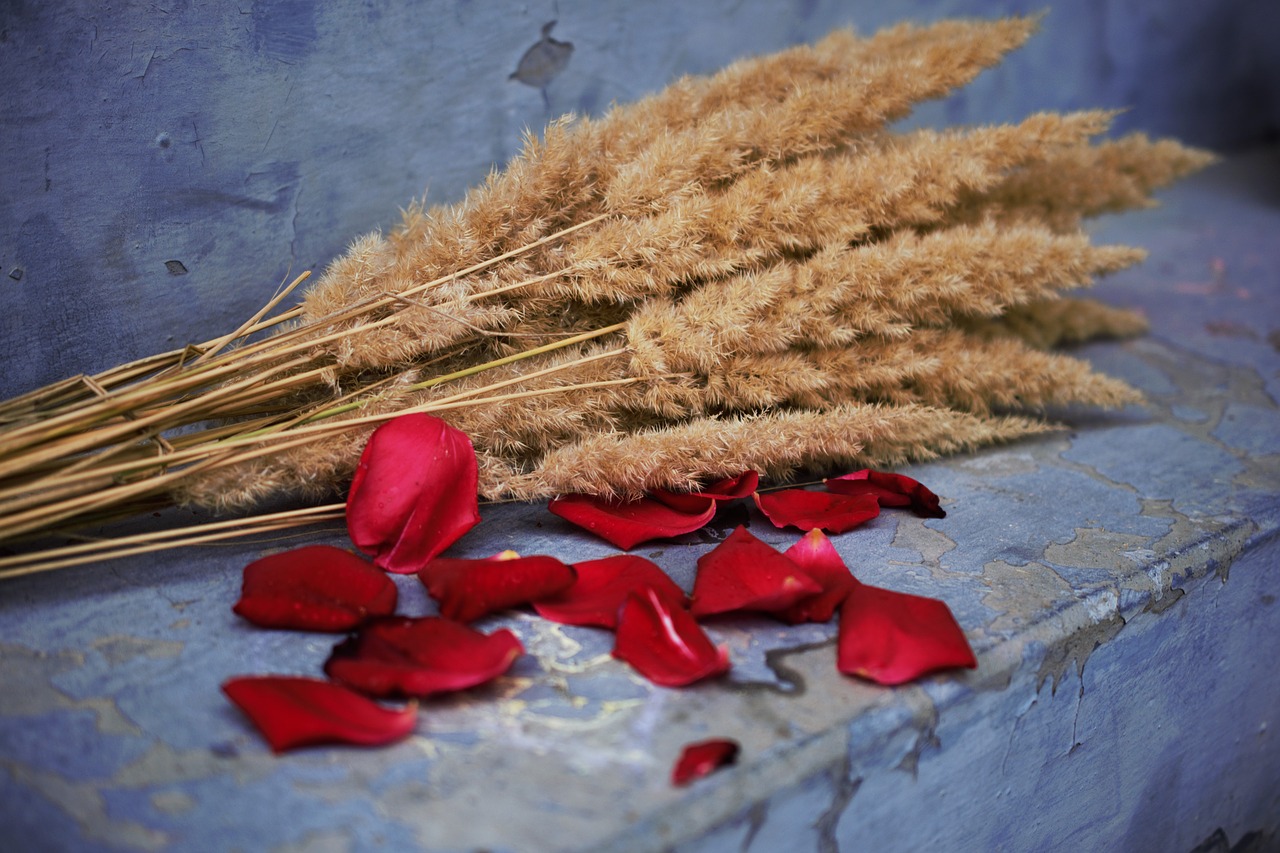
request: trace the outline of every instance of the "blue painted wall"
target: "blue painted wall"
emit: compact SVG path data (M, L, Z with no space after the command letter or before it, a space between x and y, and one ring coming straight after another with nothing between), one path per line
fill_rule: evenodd
M690 4L666 2L382 2L104 3L4 1L0 13L0 396L221 334L255 311L289 273L321 268L359 234L395 224L398 208L429 190L433 201L452 201L515 151L521 132L565 111L593 113L660 87L681 72L710 72L736 56L780 48L850 23L865 31L899 20L1036 11L1042 4L1017 0L741 0ZM920 120L934 123L1006 120L1043 108L1130 106L1117 128L1140 129L1226 149L1274 139L1280 120L1280 5L1266 0L1081 0L1058 4L1035 42L956 98L923 110ZM575 45L569 64L542 92L508 78L551 19L559 20L552 36Z

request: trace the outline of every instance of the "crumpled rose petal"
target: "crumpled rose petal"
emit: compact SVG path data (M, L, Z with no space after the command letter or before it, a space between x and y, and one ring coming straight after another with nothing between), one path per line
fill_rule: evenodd
M758 507L775 526L781 528L791 526L806 531L818 528L830 533L842 533L854 528L877 516L881 507L873 496L849 496L827 492L819 492L800 489L788 489L780 491L754 494L754 498Z
M716 501L712 498L701 498L701 508L697 511L685 511L671 507L651 497L622 501L587 495L573 494L552 499L547 507L551 512L585 529L617 547L626 550L646 541L662 538L671 538L702 528L713 518L716 510Z
M783 554L823 588L821 592L805 599L777 614L780 619L791 624L806 622L825 623L831 619L835 611L860 583L849 570L831 542L820 530L814 528Z
M785 556L754 536L740 525L734 532L714 549L697 560L698 569L692 596L692 614L698 617L740 611L756 611L772 613L788 609L801 600L820 593L823 588Z
M727 672L730 666L727 650L714 644L689 612L675 606L650 587L641 592L628 595L619 615L613 656L629 664L652 682L665 687L680 687Z
M534 609L544 618L563 624L616 628L619 611L628 594L648 588L654 590L674 607L685 608L687 599L682 589L652 561L639 556L621 554L596 560L580 562L573 565L577 578L573 585L557 595L533 602Z
M976 668L977 662L964 634L947 605L939 600L861 584L846 599L841 609L838 646L837 665L840 672L886 685L902 684L934 671L957 667Z
M301 746L331 743L366 745L382 745L401 739L412 732L416 723L417 705L411 704L400 710L384 708L371 700L342 686L318 679L288 676L248 676L229 679L221 689L244 712L263 735L274 752L278 753Z
M731 739L717 738L686 744L673 768L671 780L674 786L683 786L702 778L723 767L735 763L740 751L739 744Z
M459 622L434 617L414 618L398 617L374 621L334 648L325 666L325 673L335 680L368 694L381 697L404 696L419 697L471 688L502 675L523 652L523 646L514 633L503 628L487 635Z
M938 496L916 480L900 474L863 469L855 472L826 480L825 485L829 491L847 495L874 495L882 507L909 507L918 517L943 518L947 515L940 507Z
M417 413L396 417L374 431L362 454L347 498L346 517L351 540L379 566L395 573L414 573L480 521L477 493L478 471L474 449L468 436L439 419L425 414Z
M654 489L651 494L654 498L675 509L691 513L705 511L705 499L709 498L717 502L733 500L750 496L758 487L759 475L755 470L748 470L737 476L723 479L699 491L683 493L673 492L663 489Z
M551 556L521 557L511 550L491 557L479 559L436 558L431 560L417 575L433 598L439 602L441 615L448 619L469 622L491 613L525 604L560 593L573 584L575 577L573 569Z
M348 551L331 546L313 545L266 556L249 564L244 570L241 597L233 607L234 612L259 627L338 632L350 630L370 618L393 614L397 601L397 588L387 575L364 559Z

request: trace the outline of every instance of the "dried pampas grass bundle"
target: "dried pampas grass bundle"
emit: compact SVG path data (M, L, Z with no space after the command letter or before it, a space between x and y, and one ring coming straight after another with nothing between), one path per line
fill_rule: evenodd
M1151 191L1210 162L1210 154L1138 135L1101 142L1110 113L1037 114L1015 125L896 133L887 128L920 101L946 95L1020 45L1036 28L1033 18L902 25L862 39L842 30L817 43L737 63L710 77L681 79L662 92L596 119L561 119L456 206L410 208L397 230L358 239L289 310L278 311L301 277L231 335L92 376L79 376L0 404L0 543L178 502L240 513L285 494L316 501L340 495L371 429L402 412L433 412L471 435L479 455L482 497L531 499L572 492L629 497L656 487L680 489L750 467L782 479L802 468L916 460L1034 434L1047 427L1035 414L1050 405L1120 406L1140 399L1134 390L1048 348L1061 342L1141 332L1140 316L1061 294L1142 259L1137 248L1092 245L1079 226L1085 217L1149 205ZM130 542L0 558L0 573L17 574L158 544ZM339 506L259 517L264 530L341 512ZM200 530L199 536L234 535L241 525Z

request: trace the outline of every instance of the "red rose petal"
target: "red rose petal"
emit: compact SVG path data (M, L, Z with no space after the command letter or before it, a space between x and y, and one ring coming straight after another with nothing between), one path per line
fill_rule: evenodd
M900 507L909 506L916 515L923 517L945 518L946 512L940 508L938 496L916 480L904 475L865 469L824 481L827 488L831 492L848 495L874 495L882 507Z
M351 538L359 549L373 556L376 564L390 572L413 573L463 535L480 520L477 499L477 462L469 437L443 421L425 414L408 414L389 421L373 433L362 454L348 496L346 515Z
M488 558L478 559L437 558L430 561L417 575L432 596L439 602L442 617L468 623L488 614L556 595L573 584L575 577L573 569L551 556L521 557L509 551Z
M434 617L416 618L401 617L378 620L367 625L359 633L336 646L325 665L325 673L336 680L370 695L423 697L433 694L467 689L489 681L504 673L524 651L520 640L509 630L501 629L487 635L458 622Z
M616 628L619 610L629 593L651 588L675 607L686 607L686 597L682 589L652 561L639 556L622 554L595 560L573 564L577 578L573 585L557 595L534 602L534 609L544 618L564 624Z
M673 492L663 489L653 489L652 496L663 503L675 509L690 513L704 512L706 497L716 501L725 501L748 497L758 488L759 474L750 469L735 477L725 478L700 491L684 493Z
M787 558L740 526L716 548L699 558L692 600L692 612L696 617L746 610L772 613L788 609L801 600L822 592L822 587Z
M650 497L621 501L586 495L572 494L553 499L548 506L551 512L585 529L624 550L653 539L674 537L702 528L713 518L716 510L716 501L712 498L702 498L701 510L695 512L676 509Z
M837 666L840 672L887 685L901 684L937 670L958 667L976 668L977 663L966 637L946 604L939 600L861 584L846 599L841 609Z
M399 710L388 709L346 688L323 680L286 676L249 676L229 679L221 689L245 713L266 739L273 751L277 753L300 746L328 743L382 745L403 738L414 730L417 712L416 703Z
M814 529L785 552L786 556L811 578L821 585L822 592L802 600L790 608L778 614L781 619L792 624L803 622L827 622L851 591L861 584L849 570L831 542L820 530Z
M671 780L674 786L684 786L736 761L740 750L739 744L733 740L717 738L688 744L683 749L673 769Z
M818 492L799 489L789 489L775 492L758 493L754 496L756 504L775 526L780 528L791 526L807 531L814 529L822 529L830 533L843 533L879 515L879 504L872 495L850 496L826 492Z
M648 679L661 686L678 687L727 672L730 666L727 650L714 644L689 612L675 606L652 588L647 588L641 592L628 595L619 615L613 656L629 664Z
M266 556L249 564L244 570L241 598L233 607L234 612L259 627L340 632L352 629L371 617L392 614L397 603L397 587L386 574L355 554L332 546L314 545Z

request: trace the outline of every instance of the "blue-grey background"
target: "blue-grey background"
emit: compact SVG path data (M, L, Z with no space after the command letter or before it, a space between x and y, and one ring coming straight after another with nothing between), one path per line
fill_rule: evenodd
M516 151L521 132L567 111L593 114L661 87L683 72L710 72L737 56L777 49L849 24L865 32L899 20L1035 12L1044 4L1014 0L729 0L706 2L564 0L421 2L133 2L2 0L0 18L0 395L7 396L54 380L221 335L257 309L284 278L308 268L319 271L358 234L395 225L399 209L417 197L450 202ZM952 100L923 110L919 121L957 123L1009 120L1043 108L1124 107L1117 130L1139 129L1229 151L1274 139L1280 122L1280 3L1266 0L1071 0L1051 10L1034 42ZM559 21L552 35L576 47L566 68L542 92L508 78L549 20Z

